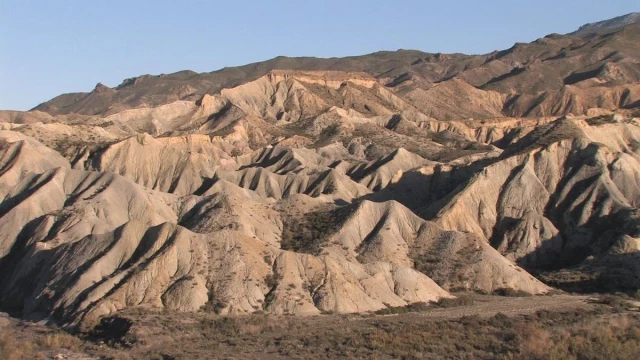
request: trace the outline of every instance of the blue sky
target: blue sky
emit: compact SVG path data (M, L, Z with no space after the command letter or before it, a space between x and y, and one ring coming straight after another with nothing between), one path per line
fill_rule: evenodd
M0 0L0 109L26 110L61 93L91 90L98 81L113 87L124 79L143 74L169 73L185 69L202 72L269 59L278 55L331 57L364 54L380 50L415 49L431 52L485 53L510 47L515 42L529 42L550 33L564 33L572 31L584 23L597 21L640 10L639 0L523 1L454 1L386 0L265 1L129 0L69 0Z

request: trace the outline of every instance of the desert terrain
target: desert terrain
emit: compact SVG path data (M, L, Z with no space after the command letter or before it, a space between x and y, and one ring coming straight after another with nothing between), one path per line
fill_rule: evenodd
M91 92L60 95L26 112L0 110L0 337L2 356L54 358L287 358L338 357L399 358L449 357L468 358L547 358L535 346L553 347L553 358L578 358L599 352L583 343L589 341L626 359L637 353L640 286L640 16L630 15L585 26L567 35L554 34L485 55L446 54L404 50L343 58L276 58L263 62L206 73L184 72L129 78L113 89L98 83ZM596 325L608 330L597 336L587 331ZM435 339L445 336L452 340L438 347Z

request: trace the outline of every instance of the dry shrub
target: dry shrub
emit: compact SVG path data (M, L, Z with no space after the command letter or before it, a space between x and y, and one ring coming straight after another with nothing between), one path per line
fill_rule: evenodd
M75 349L79 348L82 342L78 338L66 333L58 332L60 333L47 334L41 342L40 346L47 348L56 348Z
M233 317L223 317L205 318L200 321L200 326L206 333L207 337L214 338L220 338L237 336L254 335L262 334L274 329L276 325L273 321L269 320L269 316L263 315L255 314L251 316Z
M430 308L428 304L423 302L415 302L417 303L412 303L405 306L394 307L390 306L387 307L374 312L378 315L399 314L413 312L417 312L426 311Z
M8 334L0 334L0 359L9 360L34 359L44 359L45 357L37 352L37 345L30 341L26 340L22 341L17 339L11 334Z
M615 294L608 294L602 295L595 300L595 302L611 306L615 312L621 312L625 310L630 306L629 301L634 299L624 294L617 293Z
M72 350L76 350L80 349L82 345L82 341L78 338L63 332L58 332L37 334L30 336L28 340L19 339L16 335L8 332L0 333L0 359L4 360L21 359L45 359L46 357L43 352L51 350L67 349Z
M458 295L454 298L441 298L436 302L432 302L432 304L442 308L446 308L464 306L469 306L474 304L474 298L469 295Z
M522 341L520 342L519 351L522 357L534 360L539 359L547 359L548 351L554 344L551 333L550 332L535 325L529 325L527 324L518 329L519 333L523 334Z
M500 288L493 291L494 295L510 297L525 297L532 296L532 294L521 290L517 290L510 288Z
M328 206L305 214L301 217L292 217L283 222L283 229L281 243L281 249L314 254L319 254L326 243L330 235L337 231L346 220L353 209L349 206L339 207Z
M550 353L555 359L568 358L563 355L568 353L572 357L580 359L602 359L606 358L625 359L637 359L640 352L640 330L636 319L633 325L629 318L619 318L615 321L606 320L608 321L599 320L588 322L560 334L557 338L553 347L551 348Z

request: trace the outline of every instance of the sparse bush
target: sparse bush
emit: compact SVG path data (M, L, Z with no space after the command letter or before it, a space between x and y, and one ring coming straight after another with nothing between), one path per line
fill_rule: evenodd
M36 359L46 359L44 351L66 349L73 350L77 350L82 346L82 341L78 338L72 335L62 332L55 332L38 334L28 339L22 339L4 329L0 333L0 359L7 360Z
M320 136L322 138L330 138L335 136L339 134L340 132L340 123L336 122L324 128Z
M611 306L615 312L620 312L624 311L628 308L630 304L629 302L635 299L627 295L620 293L615 294L608 294L602 295L595 300L595 302L602 304Z
M255 314L251 316L235 317L225 317L206 318L201 320L200 325L201 329L205 331L205 336L210 339L217 339L227 337L262 334L275 326L269 319L269 317L264 315Z
M270 289L274 287L280 282L281 278L277 273L269 273L265 278L265 283L267 286Z
M203 306L202 310L206 312L212 312L218 314L225 308L229 305L226 300L219 296L212 290L210 290L209 295L209 301Z
M0 358L7 360L36 359L44 359L45 357L37 354L36 344L33 343L27 340L17 340L14 336L6 334L0 334Z
M533 295L525 291L513 289L511 288L500 288L493 291L493 295L512 297L526 297L531 296Z
M281 243L281 249L314 254L320 253L328 238L332 234L342 225L351 211L351 207L339 207L337 208L324 208L305 214L301 217L293 217L283 222L283 229Z
M47 348L55 348L76 349L80 346L81 342L78 338L69 334L60 332L46 335L42 344L41 345Z
M405 313L426 311L430 308L428 304L423 302L415 302L417 303L412 303L405 306L393 307L389 306L383 309L376 311L375 314L380 315L400 314Z
M432 302L433 305L443 308L457 307L462 306L468 306L474 304L474 297L467 295L460 295L454 298L441 298L436 302Z

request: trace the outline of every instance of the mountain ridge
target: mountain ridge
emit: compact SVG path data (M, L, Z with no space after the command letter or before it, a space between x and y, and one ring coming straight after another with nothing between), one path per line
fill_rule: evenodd
M360 56L352 56L343 58L281 57L237 67L229 67L206 73L196 73L188 70L155 76L144 75L124 80L121 84L113 88L100 87L98 92L64 94L33 108L56 115L75 113L90 115L108 114L131 108L160 106L178 100L196 101L205 94L212 95L225 88L231 88L257 79L273 70L327 70L368 73L391 90L409 87L416 88L430 87L454 78L458 78L477 88L485 90L493 89L512 98L516 95L527 97L534 96L544 91L559 91L567 84L577 84L581 86L592 87L599 83L587 84L586 79L595 79L605 83L631 84L639 81L640 73L634 64L640 56L637 47L629 47L624 45L638 36L640 25L628 24L625 31L615 30L611 33L597 37L560 35L549 36L527 44L517 43L512 48L483 55L476 55L428 53L413 50L383 51ZM545 83L536 80L542 74L552 74L547 79L558 78L566 81ZM590 50L590 45L598 47L596 51ZM521 116L527 112L523 110L517 114ZM606 63L614 68L603 68ZM557 111L554 115L566 115Z
M569 33L569 35L587 35L603 31L609 31L632 24L640 22L640 12L634 12L619 16L609 19L583 25L577 30L573 32Z

